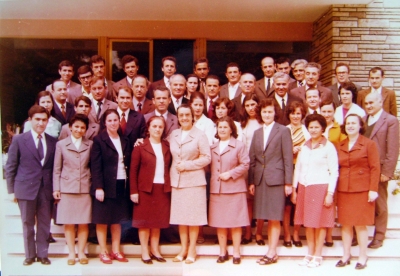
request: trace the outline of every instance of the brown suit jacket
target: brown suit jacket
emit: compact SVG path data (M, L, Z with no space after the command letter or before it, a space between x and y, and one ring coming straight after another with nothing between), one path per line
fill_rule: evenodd
M229 98L229 92L228 83L226 84L221 86L220 93L219 92L219 97L221 98L226 97L224 98ZM239 85L238 87L233 98L235 98L241 95L242 91Z
M397 107L395 91L382 87L382 91L383 109L388 113L396 117L397 117ZM358 93L357 100L357 104L365 110L365 98L370 92L371 94L371 86L370 88L363 90L359 91Z
M147 137L141 145L135 147L132 153L130 169L130 194L136 194L140 191L151 193L153 186L153 180L155 175L156 163L157 159L149 139ZM171 154L169 150L169 144L166 140L162 140L162 150L164 158L164 184L163 188L164 192L171 192L170 172L169 174L172 159Z
M124 77L124 78L118 81L113 83L112 87L113 91L113 95L116 97L117 94L120 87L125 86L130 87L131 89L132 85L128 82L127 77Z
M71 136L57 142L54 160L53 179L53 190L63 193L69 193L80 194L84 193L88 194L90 191L91 183L90 160L90 155L93 143L93 142L85 138L83 138L79 149L76 148L72 141Z
M94 100L92 100L92 106L91 111L88 116L90 122L94 122L95 123L100 124L101 118L107 109L117 109L118 107L118 105L116 103L109 100L105 99L104 104L102 104L99 119L97 119L95 104Z
M272 84L270 85L270 89L267 91L266 92L265 85L265 79L263 76L263 78L257 81L256 82L255 92L259 99L260 100L261 100L270 96L271 92L272 94L274 89Z
M325 87L321 86L317 86L317 88L321 93L321 101L331 100L333 101L332 93L331 90ZM301 98L304 102L305 104L306 97L306 93L305 86L301 86L303 87L300 87L290 90L290 94L297 97L297 98Z
M174 130L179 128L178 120L176 116L168 112L167 116L165 133L165 137L168 137L172 132ZM147 122L151 117L155 116L155 111L143 115L147 124Z
M89 140L93 140L94 137L98 134L99 130L99 124L95 123L89 122L88 128L86 131L85 138ZM71 135L71 131L69 127L69 124L66 124L62 126L60 134L58 138L58 140L62 140L66 138L70 135Z
M360 135L353 147L349 151L348 146L349 140L347 139L339 143L337 148L339 163L339 175L337 189L341 192L353 192L378 191L378 186L380 179L380 163L379 152L376 144L371 140L361 135Z

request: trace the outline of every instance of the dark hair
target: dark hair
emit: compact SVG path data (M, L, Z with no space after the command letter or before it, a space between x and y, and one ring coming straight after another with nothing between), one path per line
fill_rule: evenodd
M93 55L90 60L90 66L93 66L93 63L96 63L103 62L105 66L106 61L105 63L105 60L102 56L98 55Z
M88 73L89 71L93 76L93 71L91 69L89 65L83 65L79 67L77 71L78 76L79 78L79 75Z
M162 85L158 85L153 91L153 99L154 97L155 90L156 91L168 92L168 98L171 98L170 91L166 86Z
M227 71L229 67L237 67L239 72L241 71L239 65L235 62L231 62L227 64L226 67L226 71Z
M75 97L74 106L77 107L80 101L85 101L83 102L87 103L90 107L92 103L90 99L91 98L89 98L86 96L82 96L84 95L80 96L76 98Z
M194 112L190 105L188 104L182 104L177 108L176 113L178 115L176 115L178 118L178 124L180 127L179 118L179 110L182 108L188 108L190 110L192 117L192 124L196 123L195 122Z
M224 117L218 119L216 123L216 126L217 130L215 136L215 138L220 139L219 135L218 134L218 127L219 123L223 122L227 122L232 132L231 135L233 137L236 139L238 137L237 130L236 126L232 118L228 116L224 116Z
M122 68L124 69L126 64L131 62L135 62L135 65L138 66L139 66L139 62L137 58L131 55L127 55L123 56L121 60Z
M51 85L52 92L53 90L54 92L54 84L58 82L60 82L64 83L64 81L60 79L56 79L56 81L55 79Z
M286 57L280 57L275 60L275 64L282 64L286 62L287 62L290 67L290 59Z
M219 76L213 75L208 75L205 80L206 81L209 79L213 79L218 81L219 84L220 82L220 81L218 77Z
M316 121L320 124L322 128L322 132L325 132L326 126L327 128L327 123L325 118L322 115L318 114L311 114L307 116L306 115L305 122L306 128L308 129L310 123L314 121Z
M70 120L69 122L69 126L72 127L72 126L76 121L80 121L84 123L86 126L86 130L88 129L89 121L88 117L87 116L83 114L78 114L78 113L74 115L73 116Z
M60 62L58 66L58 69L60 70L63 69L61 68L65 66L68 67L72 67L74 71L74 64L68 60L64 60Z
M231 117L232 119L235 118L236 114L235 113L236 108L234 102L230 100L230 99L226 97L221 97L223 98L219 98L213 102L212 103L214 112L213 113L212 119L214 122L215 123L218 119L216 115L216 108L222 104L224 104L226 107L228 111L227 112L227 116Z
M369 72L369 77L371 73L375 73L379 71L381 72L381 76L384 77L384 70L380 67L374 67L370 69Z
M192 77L193 77L197 79L199 78L194 74L189 74L186 76L186 80L187 80Z
M208 59L205 57L201 57L194 61L194 68L196 68L196 65L199 63L207 63L207 67L209 67Z
M118 117L119 120L120 118L120 116L117 110L115 109L107 109L102 116L102 120L104 125L105 125L107 116L113 113L114 115L115 113Z
M103 86L105 87L105 79L101 77L94 76L91 81L90 84L91 85L92 85L98 82L98 81L102 81Z
M168 61L166 60L174 62L175 68L176 66L176 58L172 56L165 56L167 57L162 58L162 68L163 66L165 61Z
M336 72L338 67L346 67L348 71L349 74L350 72L350 68L348 64L341 62L337 63L337 64L335 68L335 74L338 72Z
M123 86L119 87L116 91L116 97L118 97L119 93L120 90L124 90L125 92L130 93L130 94L132 97L133 99L134 95L132 88L131 88L127 86Z
M357 88L354 83L350 82L346 82L341 85L340 84L339 91L339 96L340 94L342 89L344 89L350 91L352 95L352 102L355 103L356 103L356 100L358 92Z
M48 119L50 116L50 114L47 109L41 106L37 105L34 105L29 109L28 114L29 118L31 118L36 114L46 113Z
M159 116L153 115L155 116L150 117L146 123L146 137L150 137L149 129L150 127L151 122L155 120L159 119L163 122L164 126L163 133L162 131L161 139L164 139L166 134L166 124L165 120L163 116Z
M318 92L319 97L321 98L321 91L319 89L312 87L308 88L305 92L305 99L307 99L307 92L313 90L317 90Z
M259 102L259 99L255 93L251 93L251 94L245 96L244 100L243 98L242 107L240 113L240 123L242 128L245 128L249 118L249 116L246 111L245 108L245 103L248 101L252 100L256 102L258 106Z
M297 108L301 108L300 109L302 116L302 120L305 117L306 113L306 109L303 102L296 101L292 101L288 107L287 106L286 112L286 116L290 121L290 119L289 115L295 112Z
M39 102L42 97L44 97L49 96L53 104L53 109L54 107L54 100L52 96L51 92L47 91L40 91L37 95L35 100L35 104L39 105Z
M204 94L200 92L196 91L192 93L189 101L189 105L193 105L191 104L193 103L195 99L201 99L203 102L203 106L204 106L203 110L203 114L206 115L206 100Z
M277 102L272 98L266 98L261 100L256 109L256 115L257 121L261 124L263 124L264 123L261 116L261 110L266 107L271 106L275 107L274 108L274 121L276 121L279 119L279 115L280 111L279 110L279 106Z
M339 126L341 127L341 132L346 135L348 135L345 129L346 121L347 123L347 118L351 117L357 117L359 120L360 128L359 132L360 134L364 134L366 130L365 126L365 122L364 121L359 115L355 114L350 114L344 118L344 120L343 125Z
M332 100L328 99L329 100L324 100L324 101L320 103L320 108L321 108L326 105L332 105L335 111L337 107L336 105Z

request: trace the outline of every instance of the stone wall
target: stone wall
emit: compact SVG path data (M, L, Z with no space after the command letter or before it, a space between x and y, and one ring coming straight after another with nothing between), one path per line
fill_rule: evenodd
M363 87L368 87L368 70L375 66L381 66L385 71L386 79L385 77L384 86L395 90L398 97L398 106L400 106L400 7L388 7L384 0L377 0L368 5L332 5L327 12L314 22L313 27L313 49L310 58L323 66L321 81L326 85L336 82L334 75L334 68L338 62L344 62L349 64L351 69L351 74L350 79Z

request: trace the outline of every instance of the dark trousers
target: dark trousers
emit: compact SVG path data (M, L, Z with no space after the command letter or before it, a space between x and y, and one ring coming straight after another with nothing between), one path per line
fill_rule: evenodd
M51 212L51 200L46 199L46 197L42 187L39 190L38 194L34 200L28 200L18 199L18 203L21 215L23 230L23 234L25 253L25 258L33 258L38 257L43 258L48 257L48 250L49 244L47 241L50 232ZM34 230L35 222L37 225L37 232L35 238L35 228Z
M388 215L388 207L387 203L388 193L387 188L388 190L388 182L380 182L379 184L378 191L378 195L379 195L376 201L375 214L375 228L374 239L382 241L385 239L386 229L387 231Z

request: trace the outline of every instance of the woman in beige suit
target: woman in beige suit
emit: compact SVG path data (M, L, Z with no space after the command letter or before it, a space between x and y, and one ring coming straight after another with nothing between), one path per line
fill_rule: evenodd
M172 156L172 163L170 171L171 184L172 188L171 199L171 211L170 224L174 224L179 225L179 231L182 247L181 252L172 260L175 262L181 262L186 255L186 263L194 263L196 256L196 242L199 230L199 226L207 224L206 187L206 182L204 169L210 162L210 147L206 136L204 132L194 127L194 116L193 111L190 106L186 104L182 104L177 110L178 121L181 128L173 131L169 137L170 149Z
M85 133L87 129L89 122L88 118L82 114L76 114L71 119L69 125L71 131L71 135L57 143L54 162L53 181L53 195L56 201L58 201L57 218L58 223L64 224L66 241L69 248L68 265L75 265L75 224L78 224L78 256L80 264L87 264L88 260L84 252L85 247L88 235L88 225L91 221L91 198L89 193L91 184L91 177L89 161L90 161L90 154L93 142L85 138Z

